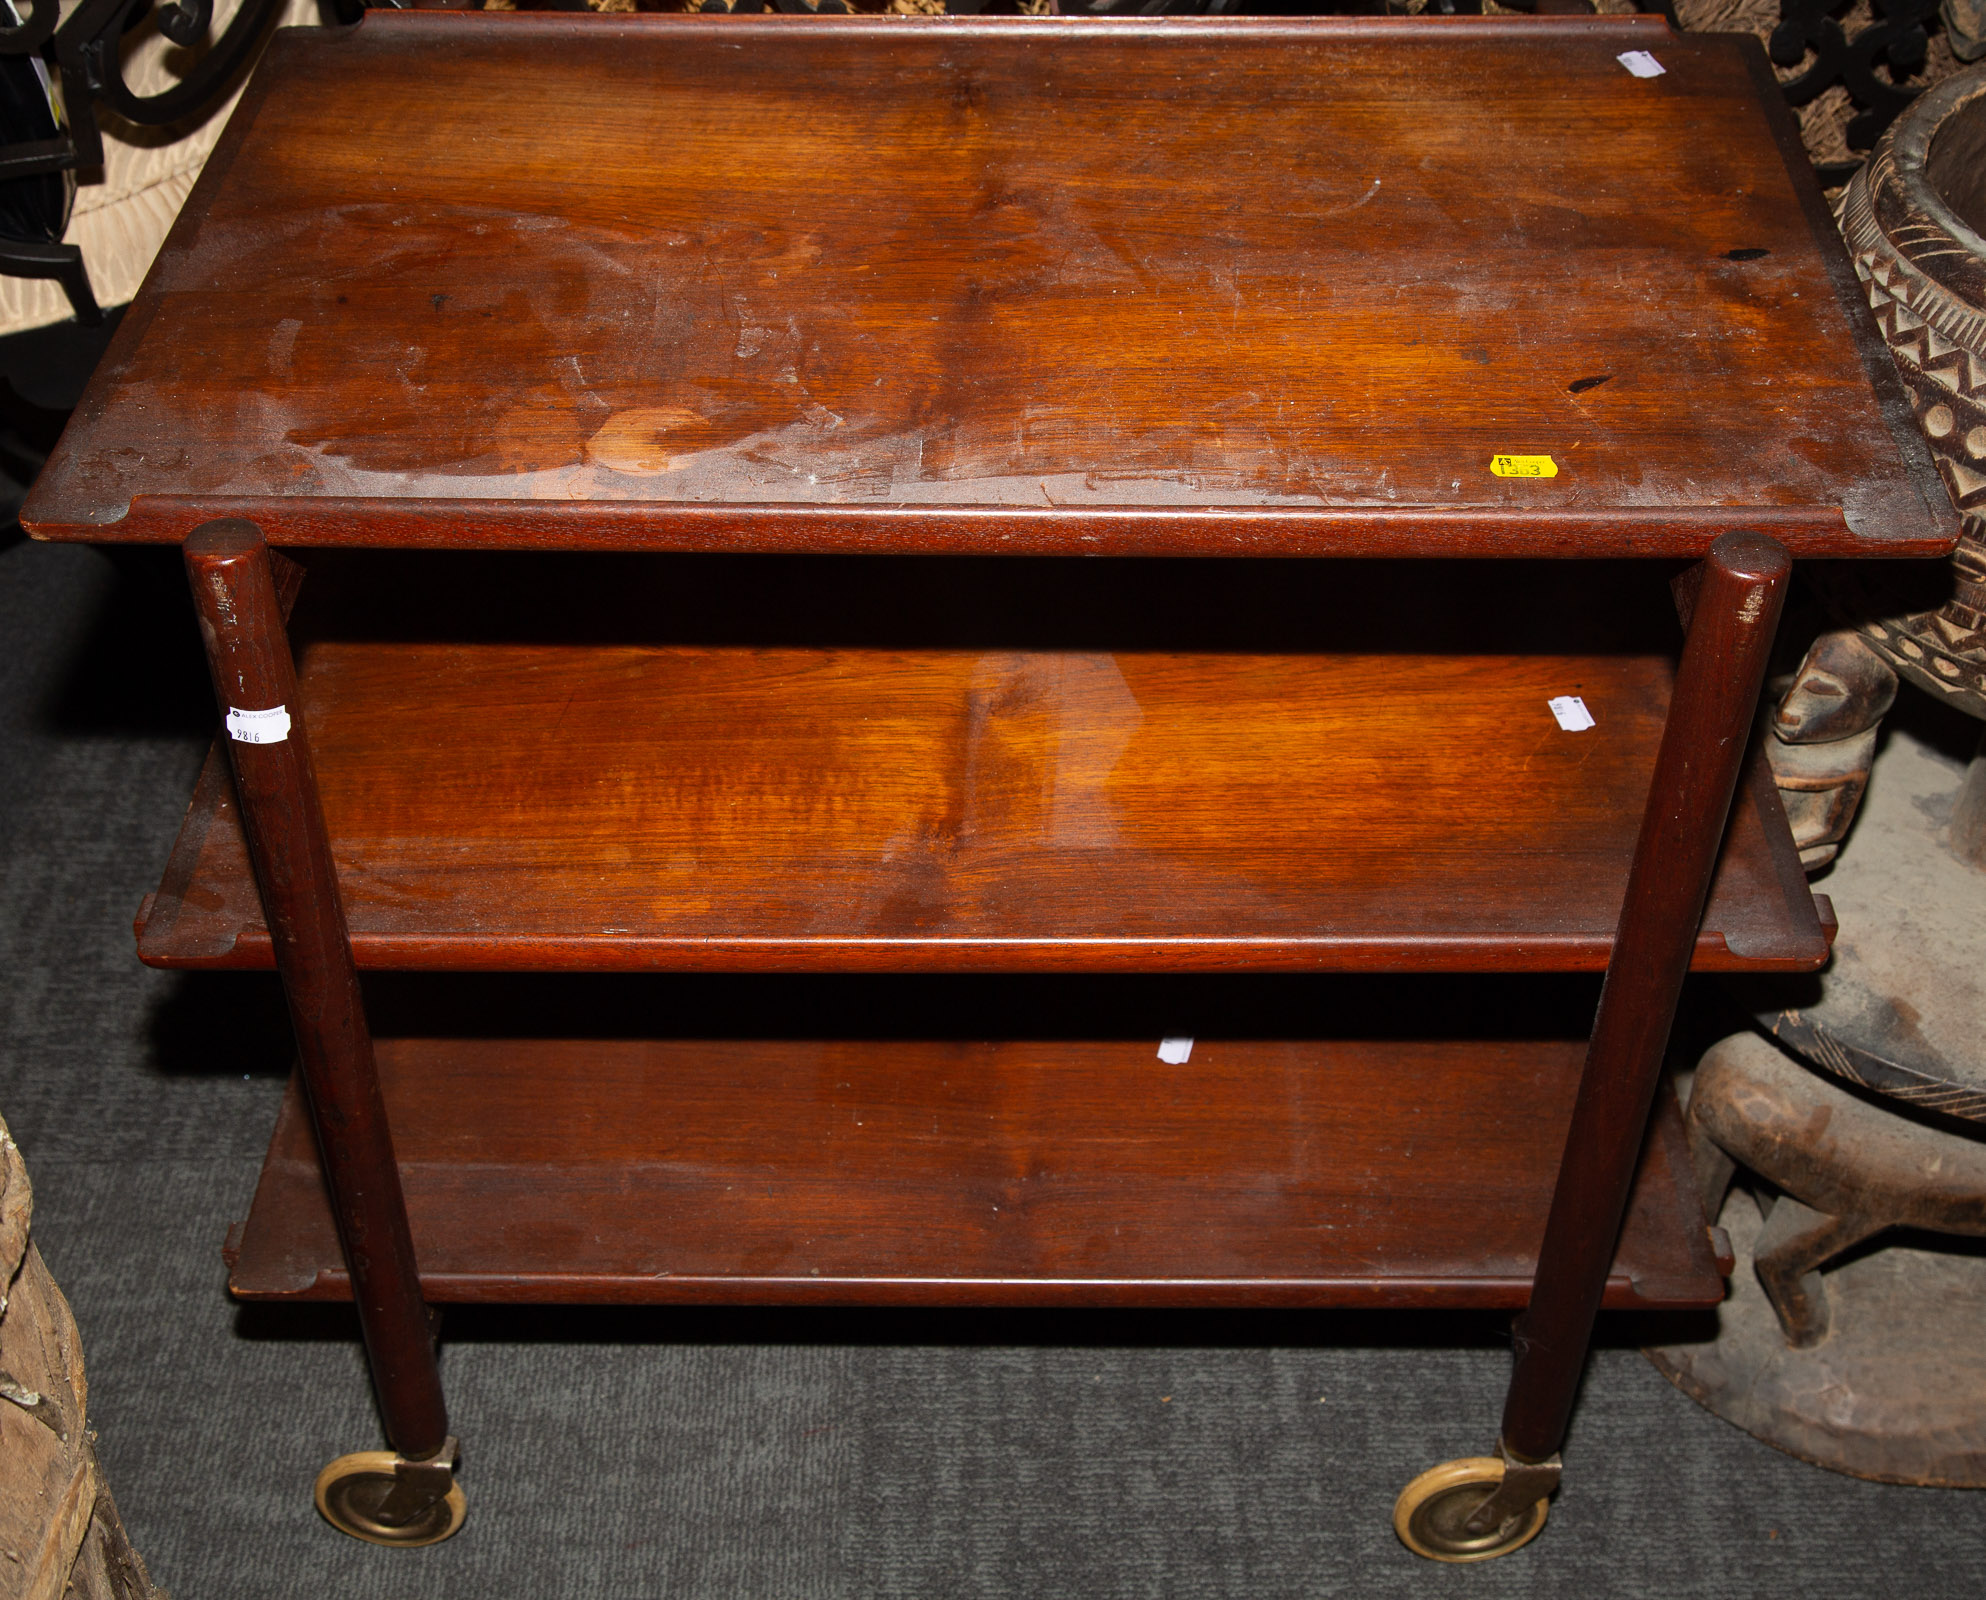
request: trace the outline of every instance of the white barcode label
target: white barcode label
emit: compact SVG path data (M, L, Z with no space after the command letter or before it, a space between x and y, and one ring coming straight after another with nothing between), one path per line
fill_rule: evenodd
M1596 720L1586 706L1582 698L1575 696L1559 696L1548 701L1549 708L1563 731L1583 731L1596 726Z
M1644 51L1630 51L1617 55L1617 61L1636 78L1650 78L1664 74L1666 70L1651 53Z
M240 742L259 745L279 743L288 739L292 721L286 706L279 706L263 710L247 710L230 707L226 714L226 727L231 739Z

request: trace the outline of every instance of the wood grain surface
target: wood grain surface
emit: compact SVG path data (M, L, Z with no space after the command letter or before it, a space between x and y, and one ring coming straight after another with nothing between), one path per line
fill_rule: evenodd
M1188 21L608 18L423 12L279 35L23 516L40 537L174 540L213 515L251 516L275 543L1095 553L1697 554L1732 526L1766 531L1798 554L1942 552L1958 529L1859 299L1829 276L1839 240L1816 233L1749 64L1755 42L1671 35L1654 19ZM1550 456L1555 477L1497 476L1495 456ZM1666 73L1640 80L1615 60L1627 48L1654 50Z
M318 562L304 593L299 689L356 957L368 968L873 969L1216 967L1595 970L1606 964L1668 700L1675 622L1656 574L1636 564L881 562L357 555ZM142 915L140 954L162 966L268 966L270 950L224 770L204 777L161 890ZM1769 781L1739 805L1696 958L1700 968L1815 968L1828 946ZM1566 732L1547 702L1579 695L1598 726Z
M1188 1064L1159 1063L1154 1039L1055 1042L383 1039L377 1047L426 1294L431 1301L1518 1306L1526 1299L1584 1046L1575 1040L1196 1041ZM302 1102L291 1087L232 1270L233 1292L248 1298L344 1298L349 1294ZM1613 1306L1710 1306L1722 1298L1672 1099L1662 1107L1606 1294Z

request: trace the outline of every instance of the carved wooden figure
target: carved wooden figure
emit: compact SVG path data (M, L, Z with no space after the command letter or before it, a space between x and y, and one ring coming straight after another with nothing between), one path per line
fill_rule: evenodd
M1881 721L1895 699L1897 676L1867 641L1849 629L1825 632L1812 644L1768 724L1766 752L1804 868L1814 872L1832 861L1851 824L1867 783Z

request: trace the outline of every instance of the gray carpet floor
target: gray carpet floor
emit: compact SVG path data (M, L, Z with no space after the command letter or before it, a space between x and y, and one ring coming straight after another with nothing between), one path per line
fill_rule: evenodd
M380 1443L361 1358L345 1313L233 1306L218 1251L227 1222L245 1213L287 1065L278 999L267 979L152 973L134 959L129 919L159 874L212 718L174 562L17 542L0 555L0 1098L37 1184L36 1235L82 1326L100 1452L137 1546L177 1598L568 1595L780 1600L784 1597L1645 1596L1976 1596L1986 1589L1986 1497L1865 1484L1805 1467L1716 1420L1674 1390L1636 1353L1645 1325L1609 1322L1568 1445L1568 1480L1543 1538L1513 1558L1479 1567L1437 1568L1406 1555L1389 1529L1392 1497L1422 1467L1490 1444L1509 1359L1497 1324L1466 1317L498 1311L452 1317L443 1355L472 1510L459 1538L424 1552L377 1550L335 1534L310 1509L312 1476L331 1455Z

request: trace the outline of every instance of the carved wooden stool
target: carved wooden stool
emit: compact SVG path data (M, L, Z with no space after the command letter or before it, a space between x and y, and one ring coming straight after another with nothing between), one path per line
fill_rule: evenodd
M1986 874L1954 853L1948 816L1964 774L1953 757L1895 728L1873 768L1862 821L1827 882L1841 917L1834 964L1807 995L1779 986L1751 998L1773 1038L1747 1033L1720 1042L1703 1057L1692 1090L1687 1127L1709 1213L1728 1233L1736 1262L1714 1340L1650 1350L1655 1365L1705 1407L1775 1446L1832 1469L1889 1481L1986 1487L1986 1372L1977 1332L1986 1322L1986 1250L1903 1232L1986 1237ZM1731 1191L1734 1166L1754 1172L1781 1191L1768 1205Z
M1819 1344L1829 1331L1829 1309L1821 1269L1855 1245L1893 1228L1912 1227L1950 1234L1986 1236L1986 1142L1912 1121L1815 1074L1760 1036L1744 1032L1713 1045L1698 1068L1688 1111L1688 1132L1708 1217L1720 1214L1737 1163L1769 1180L1785 1193L1771 1205L1754 1251L1755 1270L1791 1345L1806 1348Z

